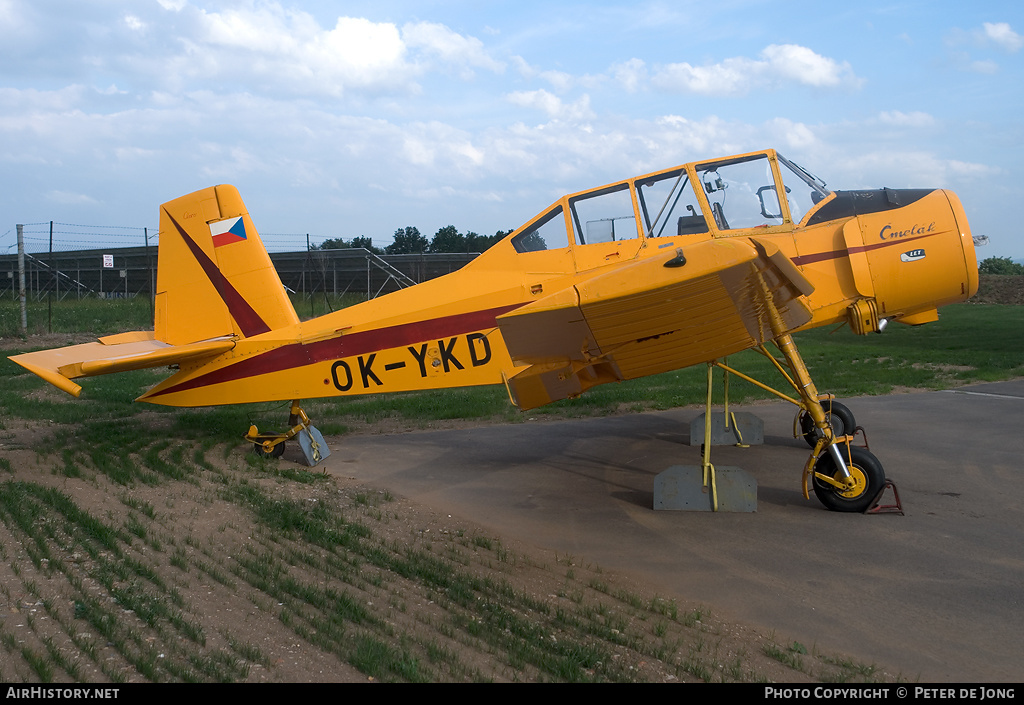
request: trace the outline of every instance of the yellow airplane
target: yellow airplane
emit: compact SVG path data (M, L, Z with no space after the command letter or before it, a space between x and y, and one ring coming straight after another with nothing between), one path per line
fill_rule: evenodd
M98 342L14 356L12 360L75 397L82 391L73 378L168 365L177 371L138 398L149 403L186 407L293 400L289 432L263 435L253 426L246 437L258 451L279 456L286 440L298 435L311 464L323 457L325 446L299 405L301 399L504 383L512 402L524 410L577 395L594 386L706 363L738 373L799 407L803 432L813 450L804 469L803 494L810 484L828 509L864 512L885 487L885 474L875 456L850 442L855 423L849 410L817 391L790 334L797 330L846 322L855 333L880 332L889 320L915 325L937 320L937 307L969 298L979 285L974 245L964 210L953 192L938 189L829 191L822 181L772 149L678 166L565 196L457 272L308 321L299 321L237 190L224 184L186 195L161 206L155 330L108 336ZM769 357L796 395L791 397L724 365L724 357L753 347Z

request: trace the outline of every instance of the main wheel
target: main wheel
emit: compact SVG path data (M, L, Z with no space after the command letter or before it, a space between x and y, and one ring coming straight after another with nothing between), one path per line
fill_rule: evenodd
M847 467L855 483L854 487L845 491L821 481L817 476L812 476L812 483L815 494L824 506L832 511L851 512L865 512L884 487L886 482L883 469L877 458L867 450L859 447L850 447L850 456L847 455L845 446L841 446L840 451L847 463ZM813 471L839 480L839 472L832 454L826 451L816 461Z
M847 406L835 401L826 401L821 403L827 419L832 429L834 437L838 438L852 433L856 426L854 416ZM811 448L815 447L817 440L816 429L813 419L809 413L802 411L800 417L800 427L805 441Z

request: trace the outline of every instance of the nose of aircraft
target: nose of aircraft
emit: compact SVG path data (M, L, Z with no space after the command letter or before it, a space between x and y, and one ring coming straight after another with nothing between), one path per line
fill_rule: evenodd
M977 265L973 241L966 215L957 196L951 191L935 190L903 207L859 216L865 249L868 254L879 317L893 317L903 322L913 324L935 320L937 307L966 300L977 291L978 283Z
M967 277L967 288L964 300L974 295L977 291L979 283L976 251L974 241L966 215L962 205L956 194L948 189L941 192L946 196L960 235L960 240Z

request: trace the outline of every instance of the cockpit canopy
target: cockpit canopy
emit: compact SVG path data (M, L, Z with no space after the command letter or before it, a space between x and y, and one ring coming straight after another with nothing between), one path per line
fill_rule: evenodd
M731 231L759 228L774 230L792 228L831 193L820 179L771 150L717 160L688 164L564 197L523 228L511 239L516 251L523 253L628 241L644 239L706 234L710 237L730 236Z

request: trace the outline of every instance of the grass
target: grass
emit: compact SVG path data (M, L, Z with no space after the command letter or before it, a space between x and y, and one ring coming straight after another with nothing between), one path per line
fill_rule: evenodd
M153 317L149 296L137 296L125 299L101 299L88 296L83 298L65 298L60 301L34 300L30 297L26 304L26 315L29 335L48 333L60 334L89 333L100 336L132 330L153 330ZM305 319L341 309L365 300L365 294L324 295L320 293L312 296L290 295L292 304L300 318ZM20 303L8 295L0 300L0 338L21 337L21 318Z
M220 471L212 501L223 514L232 506L250 518L238 525L226 523L217 543L241 541L239 550L203 550L203 543L189 538L165 550L149 550L141 537L168 534L171 509L156 511L150 502L118 492L110 502L131 512L127 518L113 512L106 518L82 509L67 492L28 482L0 483L0 521L35 560L18 573L16 590L39 596L59 634L39 634L41 620L27 620L33 639L8 642L8 659L21 658L21 677L46 681L100 672L105 680L122 681L140 677L153 682L213 682L247 680L253 667L268 668L269 655L227 630L211 634L190 598L174 585L194 574L232 576L220 582L234 594L248 594L257 611L271 611L294 638L334 655L374 680L407 682L512 679L572 682L630 682L645 679L643 664L656 660L675 677L735 680L757 670L743 656L730 656L728 670L715 666L722 659L714 650L694 647L709 631L706 611L680 611L674 601L618 588L596 568L574 566L570 577L556 563L551 578L564 583L571 599L529 593L508 580L523 569L548 570L511 557L497 538L461 529L419 532L409 541L394 540L385 530L395 518L389 494L358 489L339 495L323 478L299 480L278 476L270 469L244 467L234 472ZM151 472L166 494L191 482L155 469L153 455L132 454L136 476ZM315 500L287 498L276 489L309 486L322 489ZM484 672L465 660L466 653L482 654L497 665ZM428 613L407 609L408 604L433 605ZM84 462L84 488L95 470ZM60 600L46 597L60 584ZM106 646L98 650L90 631Z
M80 299L66 299L49 303L44 299L40 301L29 300L26 305L26 315L29 334L56 333L75 333L86 332L98 335L107 335L124 331L152 329L152 315L148 298L139 297L127 299L102 299L87 297ZM20 323L21 315L19 302L8 297L0 301L0 337L18 337L21 333Z

